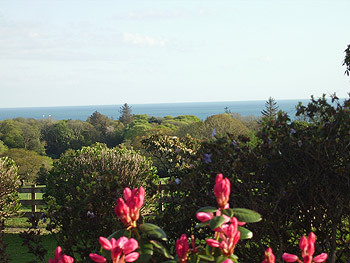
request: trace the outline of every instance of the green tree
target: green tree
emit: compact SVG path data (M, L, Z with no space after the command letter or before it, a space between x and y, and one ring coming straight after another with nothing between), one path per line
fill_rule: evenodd
M0 139L0 154L1 154L7 151L8 149L8 148Z
M133 188L142 186L146 189L145 206L141 212L145 215L150 214L150 207L154 202L154 196L158 179L155 169L150 161L136 152L125 148L108 148L104 145L98 144L90 147L84 147L80 150L66 152L54 165L48 176L45 197L49 205L49 213L51 221L51 226L57 226L59 243L69 255L79 254L82 262L90 262L88 255L92 252L97 252L100 247L97 241L100 236L107 236L123 225L115 215L113 210L117 198L123 195L123 191L125 187Z
M6 245L3 240L3 233L5 220L11 215L15 213L19 208L18 195L17 191L20 185L20 182L17 173L17 168L14 162L10 158L4 157L0 159L0 261L5 263L10 261L5 251Z
M22 149L11 148L0 156L5 156L10 158L15 161L18 167L18 175L22 183L33 183L35 182L39 172L42 165L49 168L52 164L51 158L37 154L36 152Z
M265 109L262 110L261 113L263 117L272 119L276 117L278 110L277 102L276 102L274 98L270 97L269 98L265 103Z
M13 120L9 119L0 122L0 139L10 148L24 148L24 138L22 135L22 131L19 123Z
M133 116L131 112L132 112L131 107L126 103L120 107L119 113L121 114L119 118L120 121L126 126L132 122L133 120Z
M350 45L348 45L344 52L345 52L345 58L343 62L343 65L346 66L345 74L348 76L350 75Z

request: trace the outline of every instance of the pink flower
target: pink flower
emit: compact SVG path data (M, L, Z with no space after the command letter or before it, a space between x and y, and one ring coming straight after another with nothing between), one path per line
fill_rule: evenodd
M226 259L226 260L221 263L232 263L234 262L230 259Z
M127 239L129 238L123 236L116 240L113 237L110 241L106 238L100 236L99 241L102 247L106 250L110 250L111 252L111 258L113 262L114 263L116 263L133 262L137 260L139 256L139 252L132 252L138 248L138 242L134 239L133 238ZM102 263L108 261L104 257L94 253L90 253L89 255L91 259L95 262Z
M328 258L328 254L327 253L323 253L313 258L313 255L315 251L315 244L316 238L315 233L311 232L308 237L302 236L299 243L299 248L300 248L303 260L304 263L319 263L323 262ZM284 253L281 257L287 262L294 262L296 261L301 262L297 256L292 254Z
M261 262L264 263L275 263L275 257L271 248L267 248L269 249L266 249L265 253L265 257L264 261Z
M216 178L216 182L214 188L214 193L216 197L218 205L220 209L225 209L227 204L228 204L231 187L230 182L228 179L229 178L223 178L223 176L222 174L218 174Z
M209 246L216 247L218 247L221 251L223 255L228 257L232 255L237 244L240 238L240 233L238 230L238 222L237 218L233 217L230 222L230 224L223 224L220 228L216 229L219 237L219 240L213 239L207 239L206 242Z
M130 227L136 227L136 222L139 218L139 211L143 204L144 203L145 191L143 187L141 187L138 189L136 188L132 190L130 188L126 187L123 192L124 200L122 198L118 198L116 206L114 210L119 219L123 222L125 226Z
M49 263L73 263L74 261L74 259L72 257L62 254L62 248L59 246L58 246L55 251L55 254L54 259L49 259Z
M183 263L187 262L188 256L187 258L187 254L189 251L189 247L187 237L185 234L182 234L179 240L178 238L175 245L177 255L178 255L179 262L183 262Z

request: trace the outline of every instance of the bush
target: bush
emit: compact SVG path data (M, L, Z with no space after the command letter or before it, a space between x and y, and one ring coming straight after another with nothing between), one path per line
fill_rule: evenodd
M116 199L120 196L125 187L133 188L137 186L142 186L147 190L146 203L150 203L156 192L155 184L157 183L156 169L152 166L152 162L134 151L123 148L116 148L110 149L101 144L90 147L84 147L80 150L67 152L55 163L47 178L47 185L44 197L49 204L48 213L52 227L58 227L58 236L59 242L67 253L73 256L75 252L79 254L84 263L90 260L85 257L92 251L97 251L98 247L95 241L100 236L106 236L121 225L113 212ZM150 205L143 210L143 215L150 213Z
M14 162L10 159L6 157L2 157L0 160L0 262L8 262L8 259L6 255L5 250L6 246L3 241L3 234L5 219L15 212L19 209L19 205L18 201L19 199L17 189L19 188L20 184L19 178L17 174L17 168Z

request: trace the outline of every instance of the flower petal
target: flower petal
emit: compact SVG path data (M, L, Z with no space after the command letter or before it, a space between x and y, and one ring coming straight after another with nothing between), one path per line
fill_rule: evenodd
M283 260L285 260L287 262L294 262L298 260L298 257L295 255L287 253L284 253L282 256Z
M139 256L139 253L138 252L135 252L131 253L125 256L125 261L128 262L133 262L137 260Z
M319 255L314 258L314 262L318 263L326 261L328 257L328 254L327 253L323 253Z
M91 259L92 260L95 262L99 263L103 263L107 261L106 258L103 257L99 255L94 253L90 253L89 256Z
M138 248L138 244L137 240L136 240L132 238L131 238L124 244L124 248L123 250L124 254L128 254L133 251L137 249Z
M111 242L106 238L101 236L100 238L99 236L99 242L104 249L107 250L111 250L113 247Z
M220 242L214 239L207 239L206 242L209 246L215 247L219 247L220 246Z

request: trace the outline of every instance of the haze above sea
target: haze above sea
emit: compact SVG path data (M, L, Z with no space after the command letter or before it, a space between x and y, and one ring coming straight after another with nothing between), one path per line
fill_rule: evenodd
M261 112L265 107L265 101L261 100L257 101L238 101L216 102L197 102L175 103L141 104L129 104L132 108L132 114L146 114L150 116L160 117L171 116L175 117L181 115L194 115L203 120L212 115L224 113L226 108L233 113L238 113L243 116L247 116L251 115L256 116L261 116ZM118 119L120 115L119 110L122 105L95 105L91 106L68 106L46 107L7 108L0 108L0 120L11 119L18 117L40 119L46 119L50 118L58 120L69 119L86 121L89 116L96 111L107 116L112 119ZM295 114L295 108L299 101L300 101L305 105L310 101L306 99L300 99L302 100L276 100L278 108L288 113L292 119Z

